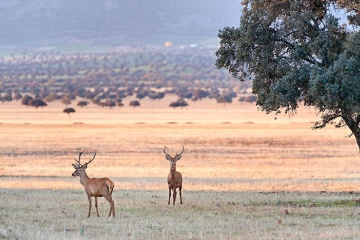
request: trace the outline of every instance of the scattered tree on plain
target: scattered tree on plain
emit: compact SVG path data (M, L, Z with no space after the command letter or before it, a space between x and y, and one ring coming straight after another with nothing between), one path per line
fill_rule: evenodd
M77 106L81 107L85 107L89 104L88 103L87 101L79 101L77 104Z
M179 98L177 101L173 102L170 103L169 106L174 108L179 107L184 107L188 106L188 104L183 98Z
M134 101L130 101L129 106L136 107L140 106L140 102L136 100L132 100Z
M37 109L39 107L44 107L48 105L41 99L35 98L37 99L34 99L30 100L28 105L31 106L35 107Z
M315 107L322 118L314 124L313 129L320 129L332 123L337 127L347 126L355 137L360 150L360 48L359 15L360 4L348 1L306 0L287 1L247 0L242 2L244 6L239 28L226 27L218 32L221 40L220 47L216 53L217 58L216 62L217 68L227 68L232 76L242 81L249 78L253 79L253 92L257 98L257 105L267 113L274 112L279 113L284 109L285 113L295 112L301 100L307 106ZM338 19L333 14L331 9L344 8L351 13L348 18L348 23L356 27L351 30L345 25L340 25Z
M73 108L68 107L70 108L65 108L63 111L63 112L68 114L69 117L70 115L70 113L74 113L75 111L75 109Z

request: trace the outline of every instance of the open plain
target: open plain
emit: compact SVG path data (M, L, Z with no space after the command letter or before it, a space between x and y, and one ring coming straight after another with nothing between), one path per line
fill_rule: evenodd
M48 107L36 109L24 106L15 101L0 105L0 239L262 239L357 239L360 235L360 180L359 153L354 138L348 138L349 130L329 127L315 131L310 128L318 118L313 109L301 108L296 115L268 115L257 110L256 106L248 103L219 104L210 99L189 103L188 107L174 109L167 106L176 96L166 96L162 101L144 100L139 108L128 107L129 99L124 99L124 107L102 108L91 104L84 108L76 108L76 112L69 115L62 112L65 106L58 102L50 103ZM116 183L113 196L117 218L107 218L109 204L102 197L99 202L100 217L98 219L93 205L91 218L86 219L88 206L87 198L78 178L70 177L74 170L71 165L81 149L86 151L83 161L92 157L93 152L97 152L96 158L88 167L87 172L90 177L109 177ZM165 145L168 151L172 155L186 147L183 157L177 164L177 170L183 174L183 206L176 200L176 206L167 205L168 193L166 179L170 167L162 151Z

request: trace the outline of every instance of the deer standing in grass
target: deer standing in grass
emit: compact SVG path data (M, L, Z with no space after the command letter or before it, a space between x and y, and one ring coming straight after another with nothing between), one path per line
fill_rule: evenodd
M114 186L114 183L108 178L89 178L85 170L87 167L87 165L93 161L96 155L96 152L91 160L84 164L81 164L80 161L81 156L85 151L79 153L79 157L78 161L75 157L76 164L72 164L76 171L72 175L73 177L80 176L80 182L84 187L86 193L88 197L89 205L88 218L90 217L91 207L91 198L95 196L95 204L97 216L100 217L98 209L98 197L103 197L110 203L110 207L109 218L112 212L113 218L115 215L114 202L112 198L112 194Z
M181 159L182 155L184 151L184 145L183 147L183 151L178 154L176 153L175 157L171 157L165 150L166 150L166 146L164 146L164 150L163 151L165 155L165 157L170 163L170 172L167 179L169 190L169 197L168 204L170 204L171 192L172 190L173 192L173 205L175 205L176 195L177 194L176 189L179 188L180 200L180 204L182 204L182 176L180 172L176 171L176 162Z

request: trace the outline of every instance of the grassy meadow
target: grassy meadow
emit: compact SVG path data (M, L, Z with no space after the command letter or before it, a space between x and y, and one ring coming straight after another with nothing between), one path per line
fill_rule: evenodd
M174 109L167 106L176 96L167 96L161 101L144 100L138 108L129 107L127 102L133 99L124 99L125 107L109 109L91 105L85 108L76 108L76 113L68 115L62 112L65 106L56 102L47 107L38 109L26 107L15 101L0 105L0 239L263 239L357 239L359 235L360 209L359 153L354 138L346 138L350 130L331 128L314 131L310 129L317 117L312 109L302 109L294 116L276 116L257 111L257 106L238 102L224 105L209 99L190 103L190 107ZM78 156L79 150L88 150L81 160L86 161L92 157L93 151L97 152L96 158L88 167L87 172L90 177L110 177L115 183L113 198L115 202L116 219L108 218L109 203L101 197L99 203L100 218L96 217L95 208L93 204L91 217L87 219L88 204L86 195L78 178L70 177L74 170L71 165ZM165 145L171 156L185 147L183 157L177 164L177 170L183 174L183 205L179 204L179 195L175 206L167 205L168 193L166 179L170 167L162 152Z

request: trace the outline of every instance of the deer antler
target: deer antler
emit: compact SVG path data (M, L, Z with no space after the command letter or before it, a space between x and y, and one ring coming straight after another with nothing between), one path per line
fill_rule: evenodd
M181 155L184 151L184 147L183 145L183 150L178 154L176 153L175 157L171 157L171 155L167 153L166 153L165 149L166 151L166 146L164 146L164 150L163 151L165 155L165 158L169 161L173 163L179 160L180 160L181 156Z
M95 151L95 153L92 159L91 159L86 163L83 165L87 164L86 165L90 163L95 159L96 153Z
M75 158L76 163L80 168L82 165L80 162L81 155L86 151L81 151L83 152L79 152L79 160L78 160Z
M182 153L181 151L178 155L177 152L174 158L176 158L181 155L184 151L184 145L183 148Z
M165 149L166 151L166 146L164 146L164 151L163 149L164 154L169 155L168 153L166 153Z

